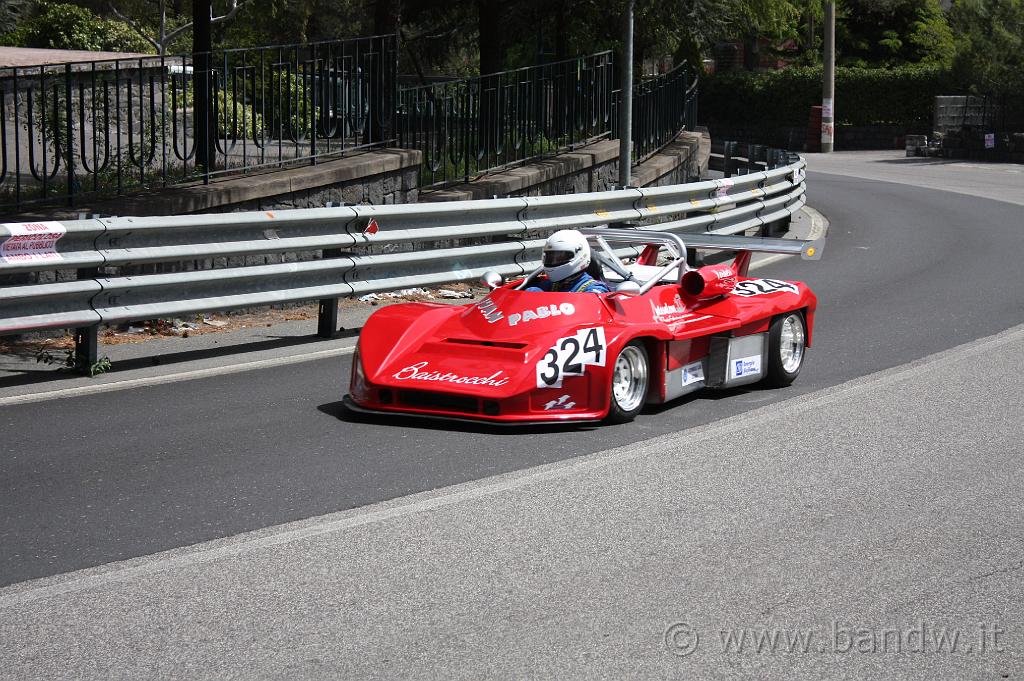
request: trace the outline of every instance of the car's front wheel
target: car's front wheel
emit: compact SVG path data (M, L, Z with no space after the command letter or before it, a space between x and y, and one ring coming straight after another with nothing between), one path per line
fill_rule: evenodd
M615 360L611 384L610 409L606 420L610 423L623 423L632 421L645 405L649 384L649 372L647 352L642 341L634 340L625 346Z
M790 385L800 373L806 354L806 328L803 315L798 310L777 316L770 325L769 334L768 363L765 384L771 387L784 387Z

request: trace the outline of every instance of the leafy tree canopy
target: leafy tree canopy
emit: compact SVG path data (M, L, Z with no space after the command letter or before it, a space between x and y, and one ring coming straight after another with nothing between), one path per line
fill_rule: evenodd
M852 66L893 66L906 63L930 63L949 64L954 56L955 45L952 31L937 0L841 0L837 7L837 57L841 64Z

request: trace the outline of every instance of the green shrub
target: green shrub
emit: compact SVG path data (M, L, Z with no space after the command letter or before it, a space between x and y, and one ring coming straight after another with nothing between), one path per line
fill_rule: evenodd
M699 111L704 124L768 130L807 125L811 106L820 105L822 96L822 66L811 66L764 72L727 72L703 77L699 87ZM835 77L837 124L863 126L885 124L913 127L931 124L934 96L956 92L950 70L942 65L909 65L889 69L849 67L837 67Z
M25 21L14 31L5 35L3 39L5 44L22 47L95 51L108 51L152 53L154 48L124 22L98 17L87 9L69 4L55 4L46 8L42 14Z
M236 100L223 90L217 92L216 99L218 126L218 135L232 137L253 139L262 134L264 130L263 119L261 115L257 114L252 106Z
M320 114L321 107L313 107L313 95L308 78L300 74L285 74L274 70L264 88L257 88L256 95L264 98L262 105L270 120L270 129L276 136L300 138L309 137L313 131L312 123Z

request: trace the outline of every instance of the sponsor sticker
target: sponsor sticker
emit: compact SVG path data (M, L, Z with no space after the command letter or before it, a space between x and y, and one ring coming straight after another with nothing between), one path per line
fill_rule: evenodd
M570 302L564 302L560 304L552 304L534 309L525 310L521 313L513 313L508 316L508 326L515 326L521 322L525 323L538 319L561 316L569 316L575 314L575 308Z
M498 308L496 303L488 296L479 302L476 306L477 308L488 322L492 324L497 322L504 318L503 312Z
M397 380L412 380L434 382L440 382L461 385L470 385L499 387L508 383L510 378L504 375L500 370L488 376L464 376L451 372L431 370L427 361L423 361L409 366L392 375Z
M571 397L569 394L565 394L560 397L547 402L544 407L545 411L556 410L572 410L576 405L575 401L571 401Z
M752 279L737 283L732 292L735 295L746 297L776 293L786 292L796 294L800 293L798 287L794 284L789 282L771 279Z
M682 386L684 387L704 380L703 364L700 360L686 365L682 369Z
M761 373L761 355L756 355L748 357L735 359L731 363L731 374L732 378L737 378Z
M733 180L728 178L727 178L717 180L718 184L718 188L715 193L715 196L720 197L727 197L730 189L734 184Z
M679 321L681 318L687 315L687 311L683 303L679 294L676 294L672 302L673 303L661 305L651 302L652 314L655 321L663 323L671 323Z
M578 376L584 374L587 365L604 366L606 358L606 341L603 327L580 329L575 335L561 338L548 350L536 366L537 388L561 388L564 376Z
M29 223L7 223L2 226L11 234L0 244L0 259L8 263L23 262L42 262L62 260L62 256L56 251L56 244L66 233L66 228L62 223L53 221Z

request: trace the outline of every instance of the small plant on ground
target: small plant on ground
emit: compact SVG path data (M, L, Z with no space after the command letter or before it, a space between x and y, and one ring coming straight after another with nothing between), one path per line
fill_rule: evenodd
M110 370L112 366L111 360L107 357L103 357L90 364L78 361L74 349L70 348L56 353L44 348L37 353L35 362L58 367L58 371L70 371L86 375L91 378Z

